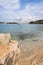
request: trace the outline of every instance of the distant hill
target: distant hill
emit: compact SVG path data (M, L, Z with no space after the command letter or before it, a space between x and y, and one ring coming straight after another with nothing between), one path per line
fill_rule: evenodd
M0 22L0 24L4 24L4 22Z
M26 23L22 23L23 24L43 24L43 20L37 20L35 21L31 21L27 23L26 21ZM14 22L0 22L0 24L20 24L20 23ZM25 21L24 20L24 22L25 22Z
M0 24L17 24L19 23L13 22L0 22Z
M17 24L19 23L13 22L8 22L5 24Z
M43 24L43 20L35 20L37 21L32 21L28 23L30 24Z

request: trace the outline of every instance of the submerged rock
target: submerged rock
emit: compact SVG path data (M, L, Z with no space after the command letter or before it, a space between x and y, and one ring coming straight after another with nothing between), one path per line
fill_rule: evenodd
M1 33L0 36L0 43L9 43L9 42L11 39L10 33L5 33L7 34Z
M18 34L19 39L22 40L31 38L37 36L35 34L31 33L25 33L27 34L21 33L23 34Z
M0 37L0 65L18 65L18 61L20 54L20 50L18 44L18 42L13 40L11 40L11 37L9 33L7 34L2 34L1 32Z

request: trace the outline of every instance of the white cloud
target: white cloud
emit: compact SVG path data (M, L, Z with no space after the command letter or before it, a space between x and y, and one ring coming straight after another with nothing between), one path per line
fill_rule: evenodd
M43 10L39 12L41 13L39 14L42 14L43 16Z
M33 4L35 3L30 3L25 6L25 9L21 10L20 9L19 10L20 6L19 0L0 0L0 5L4 7L6 9L0 12L1 15L0 16L1 17L5 20L3 21L15 21L13 20L18 19L16 20L21 19L21 23L22 22L28 22L32 20L41 19L43 19L43 2L41 3L37 3ZM19 21L19 22L20 22L20 21Z
M24 22L26 18L27 20L28 21L34 20L43 19L43 3L37 3L35 4L27 4L24 10L20 11L23 13L21 15L24 20ZM24 16L25 18L23 18Z
M11 10L14 9L18 9L19 7L19 0L0 0L0 5L4 7L5 8L10 10L11 8Z
M2 21L15 21L13 20L17 17L17 13L18 12L14 11L20 8L20 5L19 0L0 0L0 5L5 9L2 11L0 11L0 18L1 18L5 19Z

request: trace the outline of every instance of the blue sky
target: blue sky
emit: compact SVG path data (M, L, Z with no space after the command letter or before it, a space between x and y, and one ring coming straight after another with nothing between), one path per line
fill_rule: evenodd
M4 22L15 21L20 22L19 20L21 20L21 22L25 22L31 21L32 20L43 19L43 0L0 0L0 21L6 21Z

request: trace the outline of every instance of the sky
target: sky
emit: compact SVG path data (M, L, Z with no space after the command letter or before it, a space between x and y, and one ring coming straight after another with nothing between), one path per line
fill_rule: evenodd
M0 21L3 22L3 21L6 22L10 22L15 21L20 22L24 23L22 22L27 22L33 20L43 19L43 0L0 0Z

